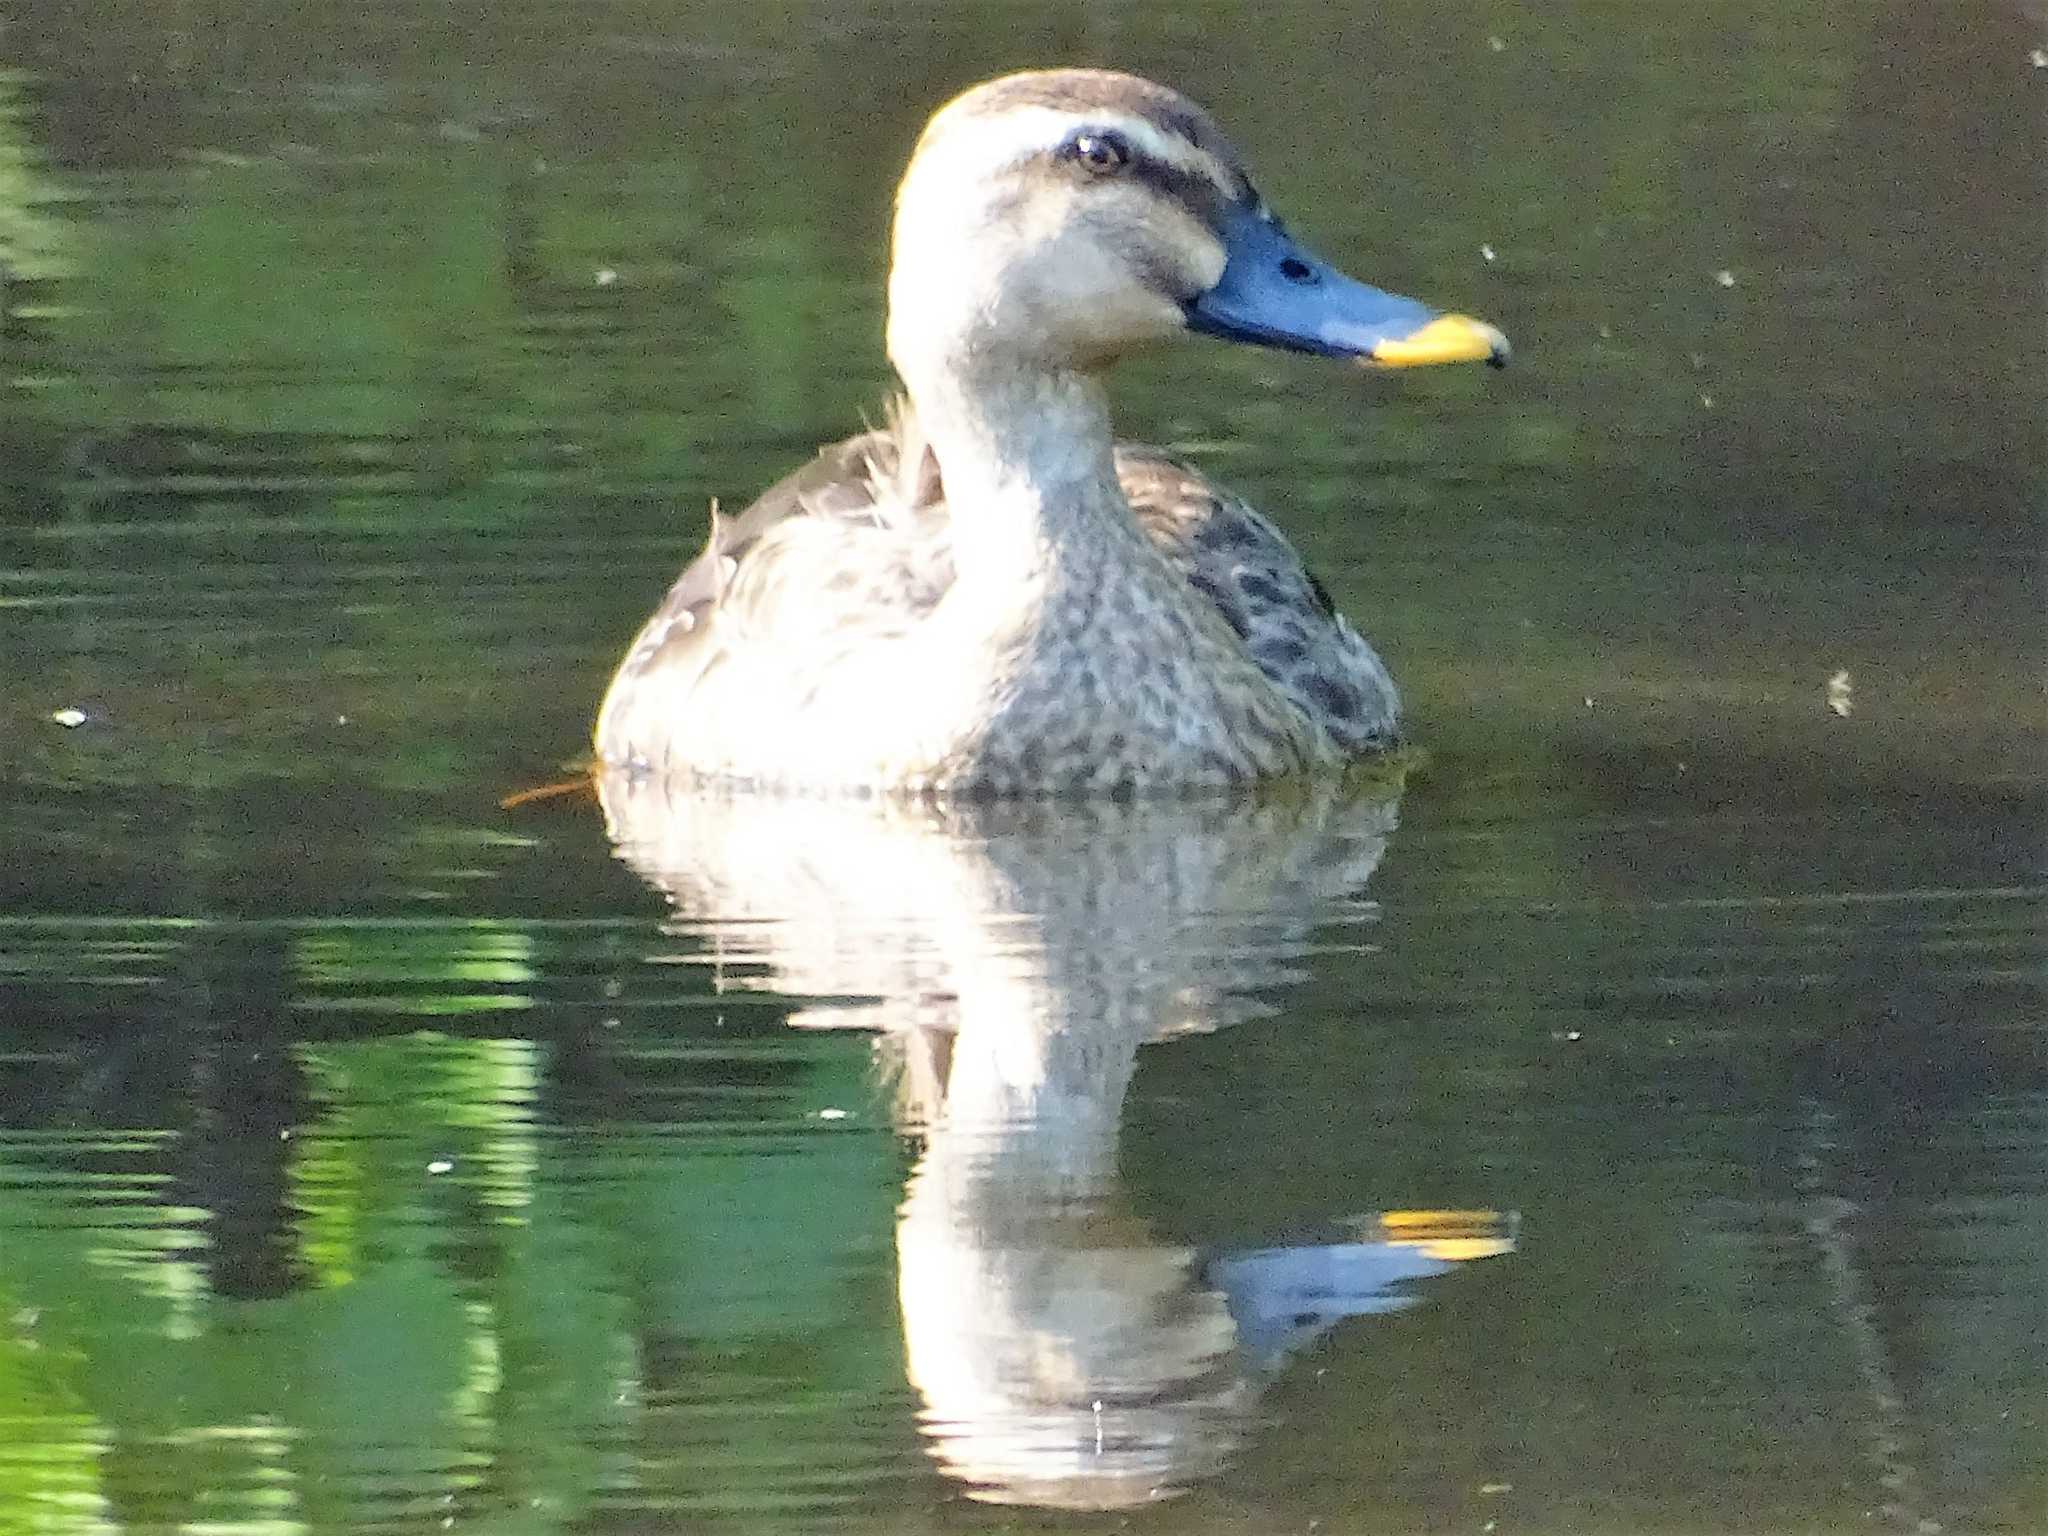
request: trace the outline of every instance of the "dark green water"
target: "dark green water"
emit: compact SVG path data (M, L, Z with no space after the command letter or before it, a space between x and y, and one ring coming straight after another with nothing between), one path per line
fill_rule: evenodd
M2048 634L2043 622L2043 19L1998 7L1719 0L1691 6L1047 7L12 3L0 20L0 1532L568 1531L1823 1532L2048 1530ZM889 187L929 107L982 75L1048 61L1113 62L1171 79L1217 109L1296 228L1362 274L1500 322L1519 365L1373 380L1303 360L1194 344L1118 376L1125 429L1184 448L1279 517L1394 663L1430 761L1381 795L1206 809L1026 809L975 817L672 802L652 791L498 808L578 754L611 664L700 532L708 498L738 502L886 400L878 310Z

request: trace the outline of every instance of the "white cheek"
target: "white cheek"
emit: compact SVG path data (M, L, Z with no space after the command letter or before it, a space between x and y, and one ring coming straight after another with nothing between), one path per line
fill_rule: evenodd
M1195 292L1205 292L1220 281L1227 262L1227 257L1223 244L1204 228L1198 244L1191 249L1191 270L1196 279Z
M1098 253L1090 263L1066 268L1037 297L1037 327L1058 351L1071 358L1086 361L1105 361L1130 347L1171 336L1185 329L1184 315L1177 300L1135 280L1123 262L1102 259Z
M890 295L890 348L899 362L953 346L995 343L1052 361L1100 364L1129 349L1184 332L1183 300L1216 284L1226 264L1222 246L1205 222L1135 181L1105 185L1048 174L990 173L957 145L920 156L899 196Z

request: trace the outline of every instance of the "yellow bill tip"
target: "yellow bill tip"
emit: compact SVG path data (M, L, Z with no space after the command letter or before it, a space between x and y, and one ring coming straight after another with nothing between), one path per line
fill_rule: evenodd
M1503 368L1512 354L1505 334L1492 325L1465 315L1448 314L1436 317L1408 336L1378 342L1364 362L1382 367L1408 367L1477 361Z

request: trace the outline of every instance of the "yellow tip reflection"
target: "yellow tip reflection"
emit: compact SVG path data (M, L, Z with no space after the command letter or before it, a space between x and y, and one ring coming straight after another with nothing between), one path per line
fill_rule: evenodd
M1498 1256L1515 1251L1519 1214L1484 1210L1396 1210L1381 1213L1377 1219L1383 1241L1417 1250L1429 1257L1446 1263Z

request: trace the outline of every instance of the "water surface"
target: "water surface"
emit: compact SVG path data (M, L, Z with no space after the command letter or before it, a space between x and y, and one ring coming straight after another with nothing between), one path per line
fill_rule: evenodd
M2039 1531L2048 1502L2048 725L2041 352L2043 23L2013 10L1715 0L1680 12L1399 3L1332 20L1325 7L471 6L15 4L0 50L0 1531L597 1530ZM1121 63L1172 80L1218 109L1290 223L1352 269L1502 324L1519 365L1385 379L1201 343L1126 368L1114 388L1127 431L1185 450L1280 518L1395 665L1426 760L1359 788L1204 807L763 808L635 790L499 809L577 756L610 666L721 498L736 503L887 400L879 308L889 186L929 106L997 69L1052 60Z

